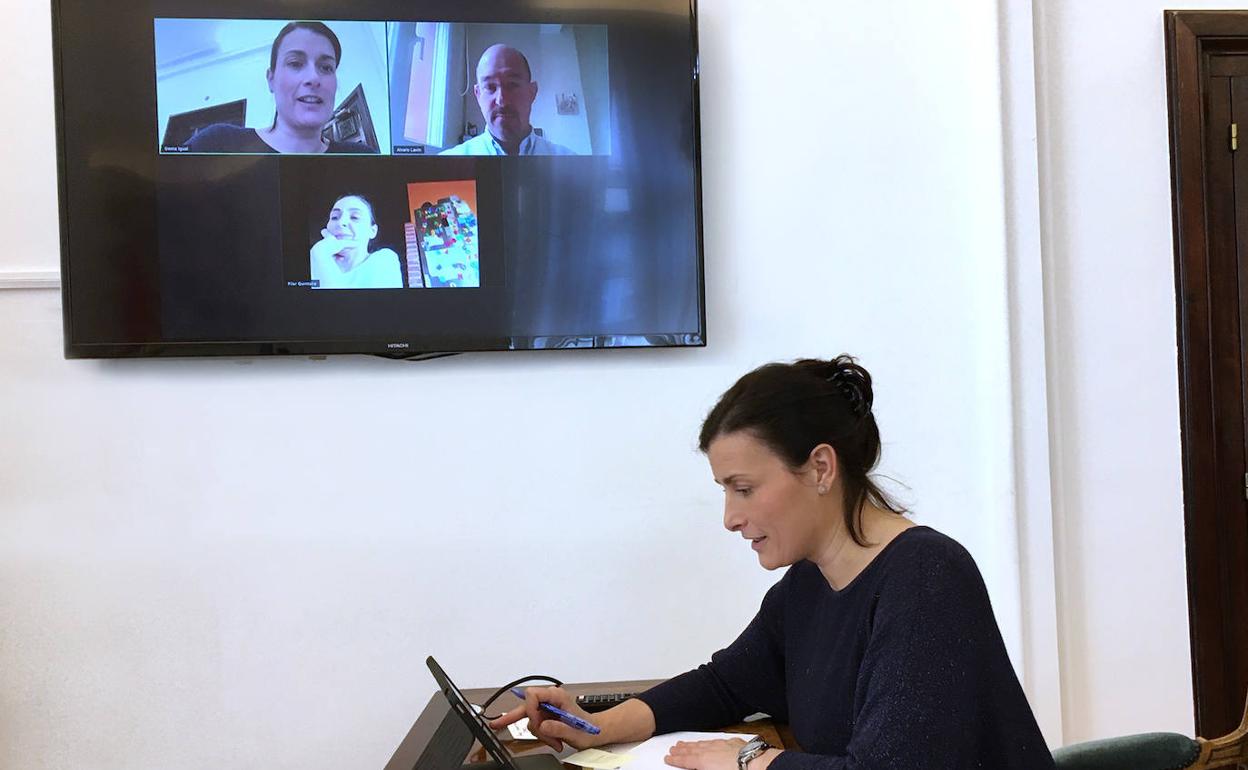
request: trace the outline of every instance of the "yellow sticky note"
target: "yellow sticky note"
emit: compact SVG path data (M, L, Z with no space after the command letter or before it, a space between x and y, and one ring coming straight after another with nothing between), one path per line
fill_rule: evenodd
M576 753L563 759L563 762L597 770L613 770L620 767L633 759L632 755L622 754L616 754L598 749L590 748Z

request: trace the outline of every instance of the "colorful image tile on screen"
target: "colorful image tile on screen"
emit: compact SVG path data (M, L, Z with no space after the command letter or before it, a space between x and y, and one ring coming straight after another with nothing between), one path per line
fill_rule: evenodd
M407 186L412 219L406 230L407 244L408 284L413 287L422 285L428 288L476 288L481 286L479 227L477 215L476 184L473 180L412 183Z
M275 153L388 154L391 145L385 22L159 18L154 21L155 42L158 150L163 154L270 154Z
M389 24L393 153L399 155L611 155L612 126L606 25L527 24L475 24L435 22L393 22Z

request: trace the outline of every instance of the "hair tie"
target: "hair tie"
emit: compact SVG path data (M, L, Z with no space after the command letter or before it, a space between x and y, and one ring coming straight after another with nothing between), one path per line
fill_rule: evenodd
M872 405L867 399L852 370L838 367L826 380L837 389L842 396L848 403L852 412L859 417L863 417L869 413Z

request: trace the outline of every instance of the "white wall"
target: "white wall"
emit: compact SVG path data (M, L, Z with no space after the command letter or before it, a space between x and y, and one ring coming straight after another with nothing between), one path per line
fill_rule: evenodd
M14 27L23 31L10 41L12 62L24 62L22 77L16 80L15 86L29 130L20 130L15 126L0 128L0 162L8 172L0 176L0 203L6 211L22 210L30 213L30 226L24 228L21 245L0 251L0 271L46 271L56 269L59 263L59 241L51 44L50 6L46 3L24 3L17 0L0 0ZM7 371L0 367L0 378Z
M1235 7L1228 3L1039 0L1036 17L1042 187L1044 191L1048 303L1055 526L1062 630L1065 735L1068 740L1156 729L1192 731L1193 718L1183 530L1174 277L1164 53L1163 8Z
M575 679L670 675L698 662L741 629L771 581L738 539L720 530L719 493L694 445L698 422L717 394L745 369L767 360L854 351L875 374L887 473L903 481L917 518L962 539L981 564L1012 656L1022 672L1058 671L1057 656L1023 638L1061 621L1062 716L1046 706L1053 685L1025 676L1049 740L1150 728L1191 730L1178 473L1169 241L1159 10L1117 7L1131 29L1115 38L1130 71L1105 92L1084 21L1110 25L1099 11L1050 2L1036 24L1049 371L1017 371L1016 207L1006 207L1006 183L1026 182L1027 160L1003 144L1003 109L1019 75L1001 64L998 6L985 0L953 4L911 0L875 5L727 0L700 8L709 347L703 350L466 356L414 365L369 359L64 362L57 292L0 291L0 725L0 767L381 767L433 690L422 657L433 652L463 685L483 685L535 670ZM0 271L54 270L58 259L47 9L1 0L14 23L33 32L16 40L36 124L0 141L0 206L30 212L32 239L0 254ZM1049 457L1019 452L1019 406L1051 409L1059 612L1054 620L1021 587L1054 565L1023 533L1045 530L1046 518L1020 504L1020 478L1049 478ZM779 189L789 202L791 272L755 270L774 233L738 212L771 208ZM370 404L394 403L413 390L453 393L479 408L466 419L388 414ZM1092 136L1105 122L1093 97L1144 111L1131 155ZM749 153L756 137L791 134L790 114L751 108L750 93L803 108L800 140ZM345 403L358 412L353 423L317 417ZM576 576L566 587L551 584L551 569Z

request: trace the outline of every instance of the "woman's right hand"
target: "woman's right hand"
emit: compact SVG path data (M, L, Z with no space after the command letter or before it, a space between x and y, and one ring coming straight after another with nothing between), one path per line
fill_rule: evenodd
M491 729L500 729L527 716L529 720L528 729L539 740L559 752L565 743L578 749L583 749L603 745L609 741L605 732L593 735L565 724L553 715L540 709L541 702L549 704L592 723L594 718L578 706L574 697L561 687L528 687L525 691L525 702L488 723Z
M326 229L322 229L321 233L322 239L313 245L310 254L312 262L319 262L323 263L332 262L333 258L338 252L342 250L342 242L335 237Z

